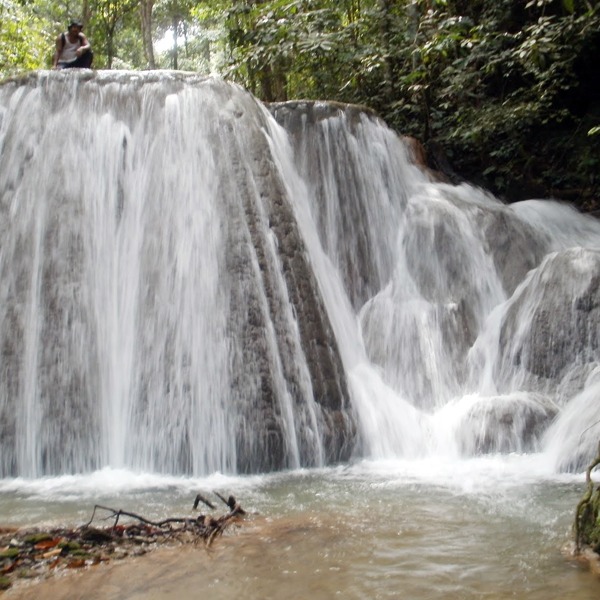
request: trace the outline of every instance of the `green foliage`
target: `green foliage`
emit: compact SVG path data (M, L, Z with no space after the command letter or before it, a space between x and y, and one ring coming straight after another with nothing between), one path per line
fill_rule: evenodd
M145 59L139 29L137 10L126 15L126 16L116 29L114 37L113 56L111 66L114 69L126 69L133 70L142 68L145 64ZM108 68L107 59L105 52L105 47L100 36L94 30L90 33L95 53L94 68Z
M398 111L394 106L390 120L401 130L410 131L419 137L443 147L461 172L471 177L482 174L478 180L498 193L517 198L532 192L546 193L570 186L580 188L594 183L590 156L594 155L584 136L577 136L581 120L594 109L600 99L586 85L597 78L597 68L590 57L599 50L600 15L597 7L576 3L540 0L526 4L526 11L519 11L517 2L479 3L458 7L459 2L451 2L421 14L413 52L418 57L417 66L400 77L403 103ZM567 164L573 175L557 177L558 172L564 173ZM413 114L419 115L418 126L414 127ZM569 144L582 153L578 155L568 148ZM412 104L411 111L406 111L406 103ZM574 157L571 163L564 157Z
M307 97L318 95L325 97L337 96L343 86L332 74L345 62L344 75L348 75L348 63L359 63L360 54L351 52L354 42L352 35L354 27L350 24L343 4L334 4L316 0L271 0L260 4L234 4L225 12L230 54L227 74L237 80L245 83L257 94L268 89L278 97L265 98L271 100L301 95Z
M184 51L185 55L189 54L189 34L191 29L193 43L197 42L199 37L200 32L194 30L192 19L192 9L195 3L193 0L161 0L155 4L154 15L155 24L157 25L157 34L160 38L166 36L169 31L173 42L168 57L168 63L163 66L176 69L181 69L180 58L180 39L183 38L184 42Z
M116 58L119 62L119 55L124 50L119 38L128 38L131 44L131 36L127 36L128 24L137 25L137 21L131 19L138 6L138 0L95 0L88 27L87 32L93 42L95 57L95 68L111 68Z
M600 52L600 8L597 0L307 0L143 0L142 5L153 8L151 22L144 20L157 45L157 62L160 67L221 73L268 101L302 98L324 99L365 104L375 109L390 125L425 142L430 148L441 148L458 173L512 199L539 188L543 194L583 190L588 197L597 195L600 105L597 58ZM139 0L0 0L0 68L5 74L48 66L55 36L64 29L68 18L81 15L94 49L96 68L144 68L148 59L148 39L143 51Z
M23 5L13 0L0 0L0 72L5 76L14 74L21 71L43 68L48 65L48 53L49 39L45 24L42 19L38 18L29 5Z

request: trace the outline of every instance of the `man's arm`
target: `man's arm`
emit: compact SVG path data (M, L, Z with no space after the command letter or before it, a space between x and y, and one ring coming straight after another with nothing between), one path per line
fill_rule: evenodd
M82 32L78 35L80 36L81 46L77 49L76 54L78 57L82 55L89 50L90 50L91 46L91 45L86 37Z

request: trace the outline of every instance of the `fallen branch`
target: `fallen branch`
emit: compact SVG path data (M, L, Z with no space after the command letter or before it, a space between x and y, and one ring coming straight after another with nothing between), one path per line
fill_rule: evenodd
M135 519L143 523L160 529L172 523L178 523L187 524L196 520L194 519L184 517L180 518L169 518L155 522L135 513L100 505L95 505L90 521L81 527L85 528L90 526L95 516L96 510L100 509L108 511L112 513L112 515L105 518L105 520L115 516L115 522L113 525L113 529L117 526L120 516L126 516Z
M235 512L242 515L246 514L244 510L241 507L236 501L236 500L231 494L227 500L221 495L217 492L214 493L229 507L231 512Z
M210 508L214 510L217 507L198 492L194 502L193 509L196 510L198 506L199 502L202 502Z
M144 554L160 544L176 540L180 543L196 543L202 540L207 548L230 526L239 522L246 513L232 495L227 499L217 494L230 510L219 517L201 514L193 517L172 517L160 520L153 520L134 512L98 504L94 506L90 520L80 527L45 530L14 530L0 531L0 591L9 587L16 578L38 576L43 572L78 568L127 556ZM198 493L193 506L195 510L201 502L214 509L215 505ZM113 520L112 526L104 528L92 527L94 520ZM124 524L120 522L124 517L135 522ZM107 512L107 516L98 516L103 511Z
M200 514L197 518L183 517L171 517L157 522L135 513L102 505L95 505L90 520L81 529L89 528L95 518L97 510L104 510L112 513L104 519L115 518L111 531L115 532L120 518L126 516L155 529L146 533L155 536L186 531L204 539L209 546L216 536L222 534L228 526L246 514L234 497L230 495L227 501L219 492L214 493L229 507L230 512L218 518ZM201 494L197 494L193 507L195 510L201 501L212 509L216 507ZM172 527L175 523L180 526L176 529Z

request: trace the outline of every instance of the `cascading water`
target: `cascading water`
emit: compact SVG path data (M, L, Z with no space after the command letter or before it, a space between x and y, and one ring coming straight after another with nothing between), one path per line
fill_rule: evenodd
M174 73L42 73L0 86L0 452L0 477L85 472L107 466L171 473L253 472L321 465L362 455L376 458L544 451L557 468L579 469L595 450L600 412L595 403L599 366L600 224L558 203L533 201L507 207L476 188L437 183L410 161L409 146L376 118L353 107L314 103L272 105L268 110L241 89L216 80Z
M268 115L256 101L236 87L188 76L114 74L101 76L43 74L29 82L3 85L0 190L2 221L0 312L2 355L0 398L2 430L1 475L36 475L91 471L106 465L170 473L242 472L321 464L343 457L344 422L352 425L351 414L345 415L345 382L326 315L308 269L281 186L271 166L264 130ZM319 374L302 346L311 344L319 351ZM272 232L284 228L288 237L287 255L283 259L278 247L286 247ZM298 323L298 318L310 315L312 330Z
M351 303L358 314L360 334L353 345L359 350L345 357L367 456L380 458L421 456L428 454L466 456L497 452L522 452L545 449L555 469L581 469L597 449L600 410L587 394L586 411L564 411L571 424L565 439L562 410L581 391L593 386L599 365L600 317L596 299L600 280L600 223L560 203L532 201L506 206L477 188L436 183L409 162L409 146L374 119L358 118L355 108L342 111L333 105L290 103L275 107L274 115L292 135L297 167L309 190L306 196L322 242L310 248L324 248L336 272L320 280L342 279L349 302L337 302L331 312L339 340L353 330L354 312L339 310Z

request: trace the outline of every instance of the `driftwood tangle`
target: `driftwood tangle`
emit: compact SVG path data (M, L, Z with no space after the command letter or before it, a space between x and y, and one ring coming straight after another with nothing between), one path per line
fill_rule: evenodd
M34 530L21 530L13 528L0 529L0 591L11 586L15 579L46 576L50 572L66 568L74 569L109 561L116 558L141 555L162 544L169 543L197 543L201 540L207 548L230 526L240 522L246 513L233 496L226 498L215 492L216 496L228 507L228 512L218 517L201 514L193 517L172 517L155 521L133 512L95 504L90 520L80 527L68 529ZM217 507L201 494L197 494L193 506L195 511L201 502L213 510ZM114 519L109 527L93 527L92 523L100 518L104 521ZM120 523L121 518L126 519L126 523ZM109 515L100 517L103 512Z

